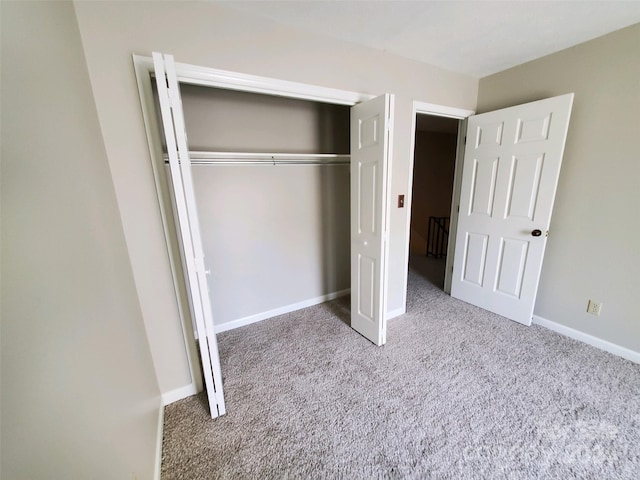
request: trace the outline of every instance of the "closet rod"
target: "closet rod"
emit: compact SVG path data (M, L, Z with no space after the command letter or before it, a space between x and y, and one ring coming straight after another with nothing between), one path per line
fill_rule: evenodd
M306 154L284 153L255 153L233 152L220 152L190 151L189 154L192 164L244 164L261 165L270 164L307 165L348 165L350 162L350 155L336 154ZM165 163L168 163L168 157L165 153L164 157Z

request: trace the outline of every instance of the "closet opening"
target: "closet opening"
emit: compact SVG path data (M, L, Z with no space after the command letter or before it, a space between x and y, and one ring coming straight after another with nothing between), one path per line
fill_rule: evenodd
M348 106L180 83L180 88L203 248L210 281L209 295L216 332L221 332L346 295L350 287L350 110Z

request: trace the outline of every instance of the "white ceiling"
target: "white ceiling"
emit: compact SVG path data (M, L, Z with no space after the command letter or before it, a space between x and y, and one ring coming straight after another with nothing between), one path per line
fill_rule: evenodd
M226 4L232 8L264 16L291 27L352 42L479 78L572 46L633 24L640 23L640 1L448 1L341 1L335 0L313 1L265 1L233 1Z

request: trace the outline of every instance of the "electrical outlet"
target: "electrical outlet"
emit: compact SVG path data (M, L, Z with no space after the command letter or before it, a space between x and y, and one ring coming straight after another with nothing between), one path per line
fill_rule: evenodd
M587 312L587 313L598 316L600 315L602 307L602 302L595 301L590 299L588 303Z

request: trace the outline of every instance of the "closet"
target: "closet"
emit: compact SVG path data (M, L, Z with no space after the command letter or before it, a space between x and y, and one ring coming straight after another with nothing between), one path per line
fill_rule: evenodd
M194 187L206 263L210 272L210 296L216 332L220 332L347 293L350 281L349 242L350 201L349 190L349 107L289 98L190 85L180 85L189 150L192 154Z
M176 63L172 56L153 53L153 58L133 56L137 79L176 292L181 304L185 342L190 350L189 329L185 328L185 317L193 321L212 418L225 413L215 323L218 331L239 326L351 292L351 327L379 346L387 342L384 312L390 202L388 198L392 128L393 96L388 94L373 98L368 95ZM192 348L189 355L194 379L197 371Z

